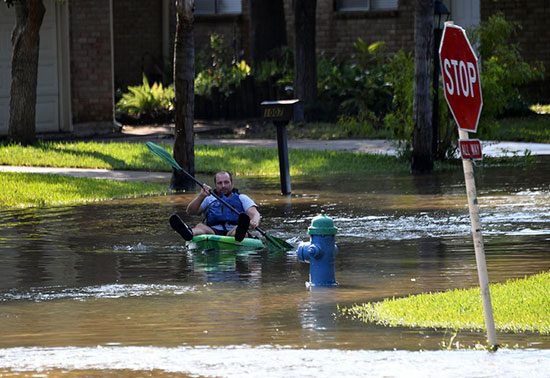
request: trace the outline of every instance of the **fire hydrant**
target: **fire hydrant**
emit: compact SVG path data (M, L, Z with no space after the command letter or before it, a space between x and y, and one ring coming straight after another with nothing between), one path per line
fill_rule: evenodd
M310 242L301 242L298 248L297 255L299 260L310 264L310 279L309 286L335 286L339 284L335 279L335 256L338 250L334 240L337 230L334 226L333 220L323 213L313 218L311 225L308 229L308 233L311 238Z

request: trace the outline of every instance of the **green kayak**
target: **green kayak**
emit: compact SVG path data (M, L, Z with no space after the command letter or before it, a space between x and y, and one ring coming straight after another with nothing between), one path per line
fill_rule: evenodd
M234 237L229 236L211 235L196 235L191 241L186 243L189 249L200 250L247 250L262 249L265 247L263 243L260 239L250 238L244 238L241 242L237 242Z

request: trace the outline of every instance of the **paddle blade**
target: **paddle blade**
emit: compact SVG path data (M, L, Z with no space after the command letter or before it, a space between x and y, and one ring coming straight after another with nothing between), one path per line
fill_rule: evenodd
M163 160L171 165L176 169L181 171L183 170L170 153L160 146L157 145L151 142L146 142L146 146L151 152L162 160Z
M264 236L265 236L268 246L270 250L285 250L285 251L294 249L294 247L293 246L282 239L278 238L275 237L266 233Z

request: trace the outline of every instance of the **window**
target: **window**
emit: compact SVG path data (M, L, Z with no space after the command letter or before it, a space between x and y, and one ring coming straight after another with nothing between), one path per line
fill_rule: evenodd
M398 0L336 0L336 7L338 11L359 11L382 10L398 10Z
M195 0L195 14L240 14L242 11L242 0Z

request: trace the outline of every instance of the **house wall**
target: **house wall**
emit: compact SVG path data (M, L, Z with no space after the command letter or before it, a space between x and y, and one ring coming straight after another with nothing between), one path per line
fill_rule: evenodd
M411 52L414 48L414 0L400 0L398 9L393 11L349 12L334 12L334 0L317 0L316 47L318 54L324 53L329 56L347 57L355 52L353 44L359 37L368 44L379 41L385 41L389 53L403 49ZM113 0L115 20L114 27L115 49L115 81L118 88L141 82L142 55L148 52L157 57L162 56L161 15L161 0ZM486 21L490 15L503 10L507 19L520 22L524 28L517 35L523 57L529 62L537 60L542 61L546 68L546 81L528 87L538 101L550 102L550 84L548 78L550 74L550 49L548 45L550 29L546 27L545 22L550 16L550 2L546 0L480 0L480 13L482 21ZM222 34L228 47L232 48L233 40L237 51L243 51L246 60L249 56L249 0L243 0L243 9L241 15L195 16L195 46L197 53L209 45L209 34L216 33ZM285 8L286 30L289 47L294 45L292 0L283 0ZM175 19L172 1L171 5L170 30L171 39L175 31Z
M504 13L506 19L510 21L519 22L522 28L518 32L515 42L519 43L521 54L524 59L530 63L537 61L542 62L545 67L545 80L529 85L528 90L529 95L535 100L544 103L550 103L550 29L547 24L550 17L550 1L546 0L509 0L489 1L485 0L481 2L481 17L482 21L487 21L490 16L495 14L500 11Z
M336 56L347 57L355 52L353 44L360 38L368 44L380 41L385 41L388 52L394 52L400 49L412 50L414 46L414 9L412 0L400 0L398 10L392 11L346 12L340 12L334 11L334 0L318 0L317 5L316 41L318 54L323 51L330 56ZM285 0L290 6L291 0Z
M113 76L111 38L111 0L79 0L69 2L70 20L70 50L71 64L70 62L73 123L104 122L113 122Z
M322 51L330 56L349 56L355 52L353 44L359 37L369 44L378 41L385 41L389 52L396 51L400 49L412 50L414 45L414 0L399 0L399 10L393 11L347 12L334 12L334 0L318 0L316 12L317 16L316 25L316 50L319 55ZM231 41L236 37L237 47L245 52L245 58L249 56L249 21L248 0L243 0L243 11L241 15L235 16L195 16L195 38L197 51L202 50L208 43L209 35L213 33L223 34L227 44L231 47ZM289 46L294 46L294 17L292 9L292 0L283 0L285 9L286 32Z

